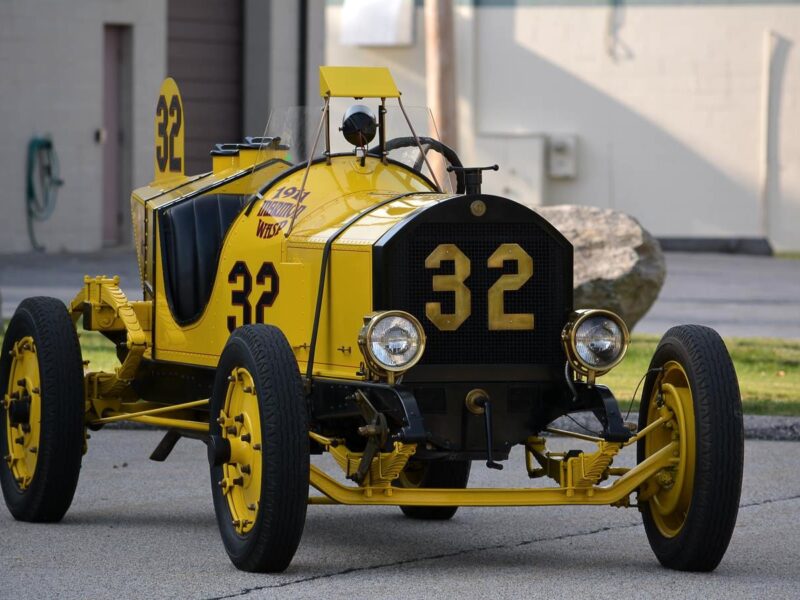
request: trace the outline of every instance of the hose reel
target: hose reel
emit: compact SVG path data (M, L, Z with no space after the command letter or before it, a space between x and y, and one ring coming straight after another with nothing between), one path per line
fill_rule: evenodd
M31 138L28 147L26 167L26 213L29 238L33 249L40 252L45 250L44 246L40 245L35 238L34 227L34 222L43 222L51 217L55 209L58 188L64 183L60 177L59 162L50 136Z

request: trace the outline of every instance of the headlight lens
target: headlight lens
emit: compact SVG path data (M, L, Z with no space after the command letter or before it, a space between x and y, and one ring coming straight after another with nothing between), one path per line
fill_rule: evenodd
M571 315L562 333L562 339L570 362L575 370L584 375L589 376L590 383L595 376L602 375L618 364L624 357L629 341L629 332L623 320L617 315L608 310L583 309L575 312Z
M385 312L368 318L361 336L361 345L365 352L366 358L375 366L388 371L403 371L408 369L420 359L424 349L425 337L421 324L412 315L398 311Z
M624 350L625 340L621 327L610 319L604 316L587 317L577 328L575 334L575 348L578 355L587 365L601 369L613 364Z

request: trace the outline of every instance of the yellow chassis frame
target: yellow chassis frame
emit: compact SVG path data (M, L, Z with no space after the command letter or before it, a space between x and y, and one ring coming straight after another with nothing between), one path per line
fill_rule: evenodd
M675 468L679 462L679 442L674 441L657 451L633 468L610 468L612 460L622 448L632 445L658 427L663 426L674 417L670 411L664 410L661 416L624 443L610 442L595 437L558 430L550 430L554 433L594 442L599 446L597 452L567 457L560 453L547 453L544 439L540 437L529 438L526 444L526 466L530 477L548 476L560 483L559 487L539 488L482 488L448 489L393 487L391 483L397 476L414 450L403 452L408 446L395 442L395 452L381 454L372 461L371 474L364 485L356 486L342 484L316 466L311 465L310 484L324 495L309 497L309 504L432 506L520 506L597 505L630 506L630 495L638 490L642 500L658 490L648 484L658 473ZM348 476L355 471L361 453L351 453L342 443L310 432L309 436L332 454ZM619 476L611 484L600 486L598 482L610 476ZM537 469L532 466L534 457L543 467ZM384 477L375 476L383 470Z
M518 506L597 505L630 506L630 495L638 490L641 501L658 491L659 481L670 481L670 473L680 462L680 443L674 440L632 468L612 468L611 463L622 448L634 444L656 428L664 426L674 417L668 409L662 407L660 417L625 442L609 442L593 436L552 429L552 433L566 435L598 444L598 451L571 456L547 451L544 438L532 437L526 441L526 468L531 478L545 476L557 481L559 487L438 489L397 487L392 485L416 450L416 445L396 442L393 451L380 453L373 460L366 478L360 485L344 485L313 464L310 468L309 484L324 495L308 497L310 504L429 506ZM75 323L81 316L92 315L83 325L92 330L126 332L128 354L115 373L86 372L86 422L90 427L118 421L135 421L177 430L208 433L209 423L192 418L191 410L208 406L208 399L167 406L131 398L130 385L142 358L149 355L152 343L150 302L129 302L119 287L119 278L85 277L83 288L69 306ZM352 475L357 469L363 455L348 450L344 443L309 431L309 436L333 456L346 475ZM611 484L598 485L609 477L617 477Z

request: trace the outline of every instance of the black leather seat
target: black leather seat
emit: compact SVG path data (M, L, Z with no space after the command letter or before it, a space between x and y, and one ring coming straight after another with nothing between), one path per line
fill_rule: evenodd
M165 275L167 298L177 323L186 324L197 320L201 315L210 297L217 269L221 247L226 233L246 202L246 196L229 194L207 194L188 199L165 209L160 216L160 223L163 263Z

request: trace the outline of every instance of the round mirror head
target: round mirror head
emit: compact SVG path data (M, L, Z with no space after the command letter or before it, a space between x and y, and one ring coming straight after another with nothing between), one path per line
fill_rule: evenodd
M377 128L376 118L370 108L364 105L357 104L349 107L344 116L341 130L345 138L351 145L359 147L365 147L372 141L375 136Z

